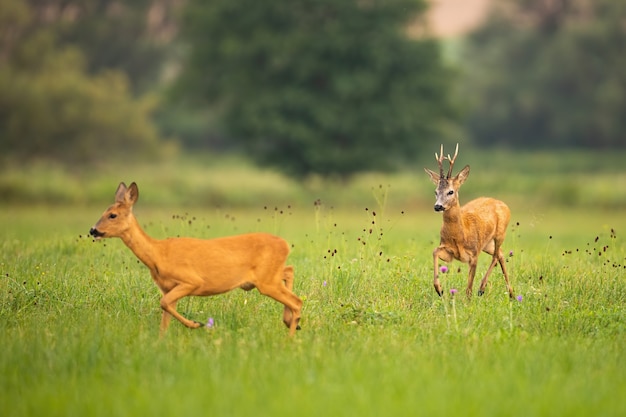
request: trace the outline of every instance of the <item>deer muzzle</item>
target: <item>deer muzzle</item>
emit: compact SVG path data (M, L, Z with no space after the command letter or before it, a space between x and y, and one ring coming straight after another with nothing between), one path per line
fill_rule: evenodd
M89 232L90 235L96 238L100 238L104 236L104 233L103 233L99 231L94 227L92 227Z
M441 212L445 210L444 206L439 204L437 204L434 206L434 210L437 212Z

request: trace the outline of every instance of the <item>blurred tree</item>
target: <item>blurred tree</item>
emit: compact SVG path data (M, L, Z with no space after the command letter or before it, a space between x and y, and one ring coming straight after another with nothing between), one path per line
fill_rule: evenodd
M465 63L468 68L464 85L469 110L468 127L475 141L486 145L501 144L517 147L543 147L572 146L606 148L611 147L626 147L626 26L626 2L610 0L504 0L497 2L491 18L469 38Z
M443 125L453 120L456 116L447 91L452 73L443 65L438 44L430 38L409 39L406 27L420 17L427 4L422 0L305 0L296 2L243 0L190 0L181 27L183 39L190 47L189 56L178 83L179 97L198 102L219 112L223 123L224 133L259 162L299 176L315 173L345 176L357 171L369 169L390 169L399 161L413 158L425 141L440 138Z
M112 70L90 75L86 72L84 56L79 49L59 46L53 29L41 23L39 11L20 0L4 0L0 5L0 106L0 150L4 156L13 156L23 159L45 157L70 162L90 162L100 160L105 156L129 154L139 150L158 152L158 135L150 119L150 114L155 104L154 99L147 97L136 99L130 92L128 79L122 72Z
M114 69L125 73L129 79L134 91L144 92L154 88L162 74L164 62L170 51L171 40L176 35L175 10L180 0L141 0L125 1L99 0L48 0L44 2L29 0L38 15L53 27L60 45L69 45L79 48L85 57L85 70L91 74L96 74L104 70Z

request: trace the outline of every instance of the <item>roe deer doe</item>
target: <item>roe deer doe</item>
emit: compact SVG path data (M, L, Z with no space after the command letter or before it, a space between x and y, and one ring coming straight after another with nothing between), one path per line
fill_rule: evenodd
M507 205L501 201L491 198L482 197L471 201L461 207L459 201L458 192L460 187L468 177L470 169L469 165L465 166L456 176L452 177L453 166L458 153L458 143L453 157L444 157L442 144L439 155L434 154L439 166L439 174L425 168L427 174L436 186L436 202L433 210L443 213L443 223L440 233L440 245L433 251L434 267L434 288L441 297L442 289L438 275L438 259L449 262L455 259L469 264L469 272L466 292L467 298L471 297L474 277L476 272L478 256L483 251L493 256L491 263L480 285L478 296L483 295L490 273L498 261L503 272L509 296L513 298L513 290L510 284L501 247L505 238L506 230L510 217L510 211ZM443 172L443 160L448 159L450 165L446 176Z
M150 237L142 230L133 214L132 209L139 197L138 186L133 182L128 189L122 181L116 190L115 203L108 208L90 231L90 235L97 238L119 237L134 254L149 268L152 278L163 294L159 304L163 310L160 328L162 335L167 328L172 316L189 328L199 328L202 324L185 318L176 311L176 304L182 298L188 296L206 296L225 293L239 287L247 291L257 288L259 292L272 298L284 305L283 321L293 335L299 327L302 302L292 291L294 271L293 267L284 265L290 250L286 241L279 237L263 233L254 233L206 240L191 238L171 238L159 240Z

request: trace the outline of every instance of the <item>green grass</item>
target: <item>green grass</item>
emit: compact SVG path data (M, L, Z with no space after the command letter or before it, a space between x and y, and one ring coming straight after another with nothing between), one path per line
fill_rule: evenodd
M83 177L63 168L44 166L7 170L0 177L0 187L15 205L0 205L0 416L167 416L196 415L240 416L399 415L535 416L624 415L626 323L626 256L623 175L611 169L598 171L598 163L579 164L576 204L550 200L552 184L568 177L570 162L558 162L562 168L546 178L535 170L547 156L535 155L510 164L510 176L499 182L484 172L502 170L503 160L487 168L488 157L477 155L480 160L463 190L462 202L484 193L507 200L513 214L505 246L508 270L520 301L508 299L501 274L494 270L485 296L468 301L461 296L451 299L450 288L465 289L467 266L454 261L442 280L446 296L439 298L432 287L432 251L437 244L441 216L432 211L432 187L424 173L407 171L389 175L365 174L343 184L313 178L302 186L273 172L256 170L246 165L214 165L202 171L197 162L159 166L105 167ZM117 238L94 242L85 235L111 201L119 180L139 182L141 196L134 212L148 233L156 237L179 236L211 237L262 230L284 236L293 246L290 262L296 269L295 292L304 299L302 330L292 339L282 322L282 305L255 292L234 291L217 297L184 299L177 308L184 316L200 321L215 319L216 327L189 330L174 320L164 338L159 338L159 294L146 269ZM603 178L612 178L607 198L588 195ZM489 258L481 256L478 274L485 272ZM523 195L533 186L547 190Z
M443 281L447 296L438 298L431 285L431 253L437 241L440 216L422 208L378 207L374 200L368 210L332 208L326 205L246 209L186 209L185 213L138 204L136 214L149 233L158 237L181 235L207 237L257 230L279 233L294 245L290 261L296 268L295 291L305 299L301 331L291 340L281 321L282 306L256 292L237 291L212 298L190 298L180 302L179 311L195 320L215 319L215 329L188 330L174 320L164 339L158 338L158 292L145 268L118 239L94 243L84 235L104 207L4 208L0 214L3 236L0 261L0 332L3 345L0 360L0 413L7 416L216 415L407 415L540 415L623 415L626 409L620 394L625 390L623 353L626 340L626 247L621 234L626 225L622 213L581 210L515 214L505 249L514 253L507 261L516 291L524 300L509 302L500 273L493 273L486 295L468 302L463 296L452 301L447 289L465 287L467 267L455 262ZM484 272L486 256L479 266Z

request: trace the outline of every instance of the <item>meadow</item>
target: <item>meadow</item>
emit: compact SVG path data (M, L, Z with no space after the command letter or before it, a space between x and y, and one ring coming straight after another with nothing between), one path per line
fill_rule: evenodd
M89 175L48 166L6 170L0 176L0 190L4 199L0 211L1 248L0 257L0 414L4 416L161 416L200 415L236 416L401 415L532 416L625 415L626 272L626 177L618 166L572 154L555 166L548 154L511 162L472 154L457 165L480 159L461 194L462 203L484 193L506 200L513 213L504 248L516 298L509 300L501 273L495 269L484 297L464 298L467 266L454 261L443 276L444 296L438 298L432 286L432 251L438 243L441 215L432 211L433 188L423 171L362 175L349 182L313 179L301 186L277 174L237 163L188 161L169 165L103 168ZM214 325L191 331L174 320L164 338L159 338L159 294L147 270L117 238L95 242L86 233L111 201L120 180L138 182L141 195L134 214L152 237L193 236L206 238L262 230L283 236L293 245L289 263L295 266L295 291L304 301L302 328L292 339L281 321L282 305L255 292L234 291L217 297L187 298L177 308L186 317ZM489 257L482 255L477 275L485 272Z

